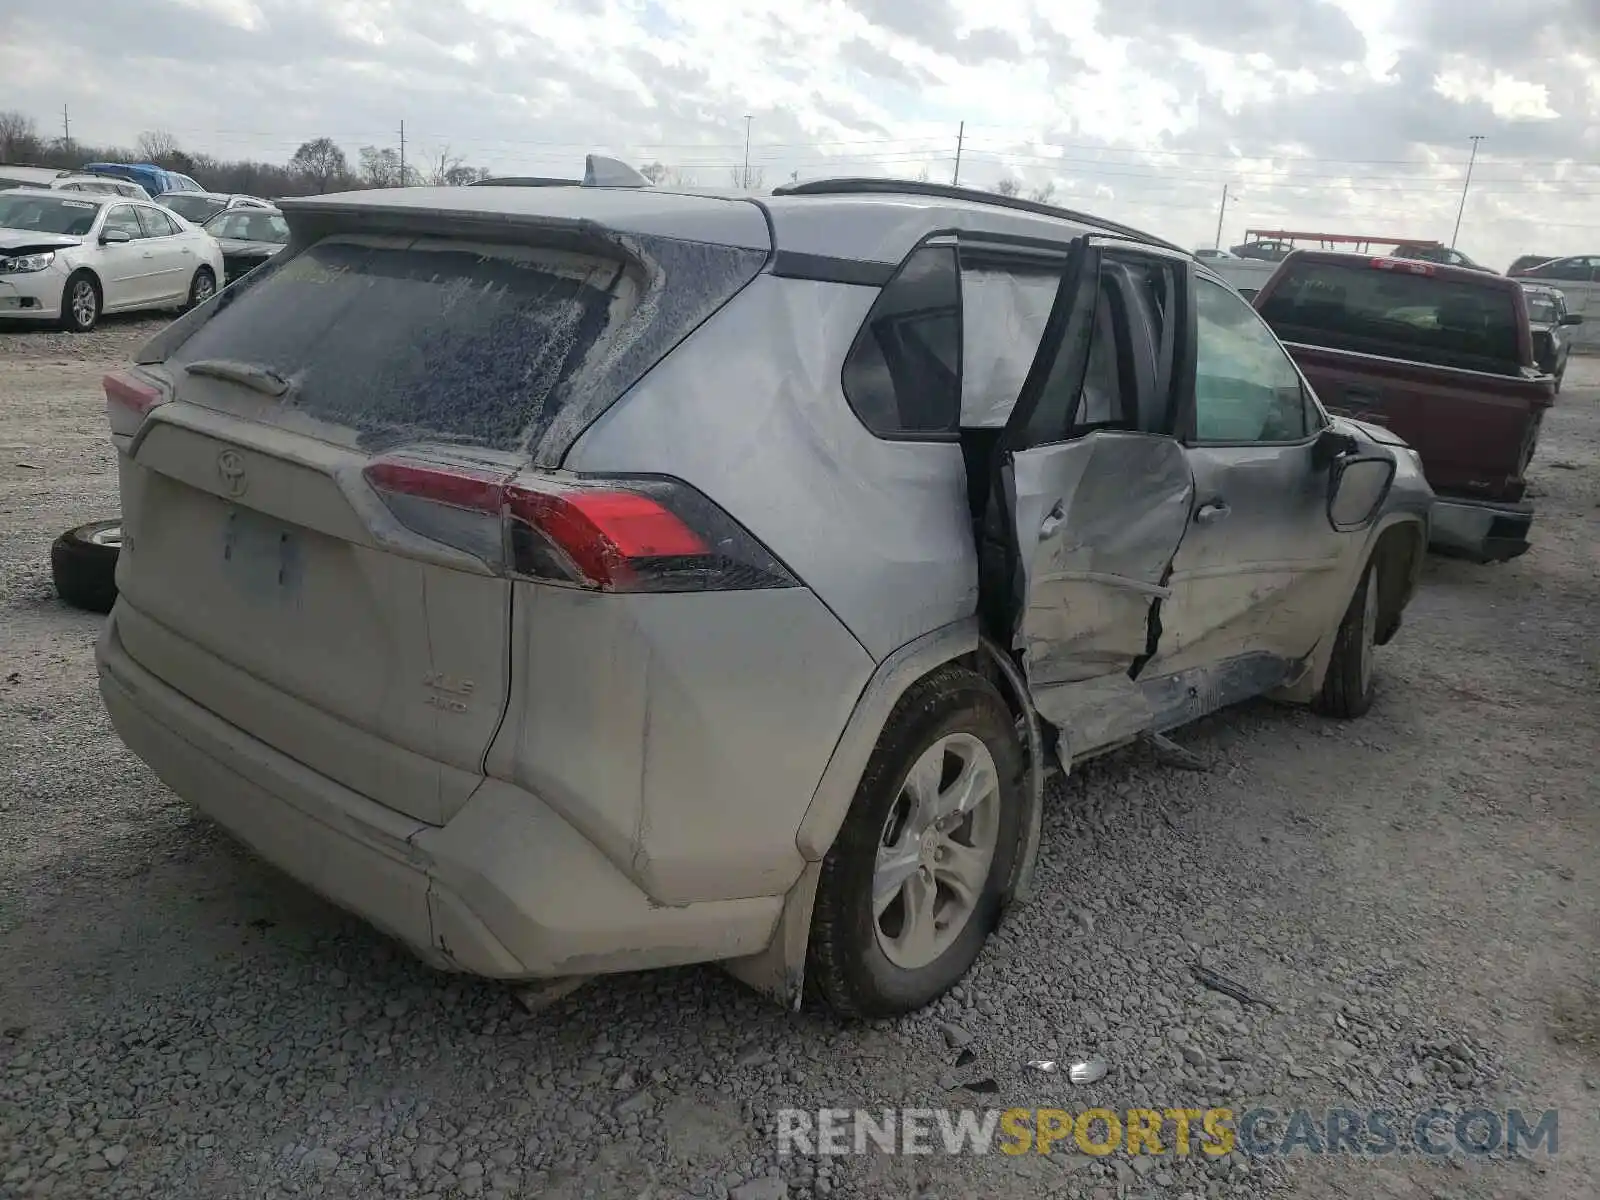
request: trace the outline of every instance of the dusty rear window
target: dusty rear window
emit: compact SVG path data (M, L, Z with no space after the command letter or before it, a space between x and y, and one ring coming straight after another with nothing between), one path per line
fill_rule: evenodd
M354 428L369 443L419 435L512 450L529 446L571 400L588 407L598 390L609 403L760 268L764 255L712 246L695 257L699 272L666 269L667 253L643 260L537 246L472 243L450 239L342 236L326 237L240 289L225 291L215 314L166 357L174 368L201 360L223 360L265 368L289 381L285 406L323 421Z
M1310 341L1444 365L1490 370L1514 370L1520 365L1519 318L1510 292L1503 288L1373 267L1365 263L1351 265L1311 261L1287 266L1281 279L1258 309L1279 336L1286 341Z

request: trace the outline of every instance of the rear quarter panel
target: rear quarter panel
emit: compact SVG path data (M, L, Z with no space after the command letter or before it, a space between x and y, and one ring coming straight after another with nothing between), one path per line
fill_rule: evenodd
M878 288L761 276L681 345L582 435L563 464L577 471L667 473L689 482L715 501L770 548L836 615L877 662L915 638L975 612L977 571L961 449L956 442L885 441L870 434L851 411L839 380L844 358Z

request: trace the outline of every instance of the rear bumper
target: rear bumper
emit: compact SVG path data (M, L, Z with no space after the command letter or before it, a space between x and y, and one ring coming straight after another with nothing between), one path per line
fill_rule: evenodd
M1433 506L1430 525L1430 548L1483 563L1508 561L1525 553L1529 548L1529 532L1534 515L1532 505L1525 503L1498 503L1437 496Z
M758 953L774 935L782 896L667 907L655 903L539 798L522 788L488 779L445 827L435 827L410 819L322 776L197 705L141 667L122 646L114 612L96 648L102 698L119 736L170 788L286 873L401 941L435 967L497 978L534 979L715 961Z

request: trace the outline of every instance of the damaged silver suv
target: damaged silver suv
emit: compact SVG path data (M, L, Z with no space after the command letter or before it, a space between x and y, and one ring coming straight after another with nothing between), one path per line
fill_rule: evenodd
M627 186L398 189L284 201L293 240L281 255L173 325L105 385L125 517L117 602L97 651L103 697L121 738L174 789L274 863L446 969L531 981L711 960L792 1005L808 990L842 1014L893 1014L926 1005L969 969L1005 904L1029 895L1045 764L1061 766L1264 692L1356 717L1372 702L1374 648L1393 635L1418 577L1430 498L1412 453L1383 430L1331 419L1251 307L1184 251L1131 229L1065 210L925 184L840 180L732 199Z

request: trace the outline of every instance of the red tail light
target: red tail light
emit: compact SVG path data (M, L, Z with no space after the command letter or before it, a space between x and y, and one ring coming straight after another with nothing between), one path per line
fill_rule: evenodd
M1424 261L1409 260L1380 257L1371 260L1371 266L1376 269L1393 271L1422 276L1432 276L1437 275L1435 265Z
M680 481L660 477L592 478L544 476L485 464L432 461L404 455L382 459L367 466L363 475L401 524L421 535L476 555L501 573L600 590L665 592L744 589L796 586L794 578L756 539L700 493Z
M108 419L114 434L130 435L136 432L149 412L168 398L164 391L150 382L125 372L118 372L105 375L102 384L106 398Z

